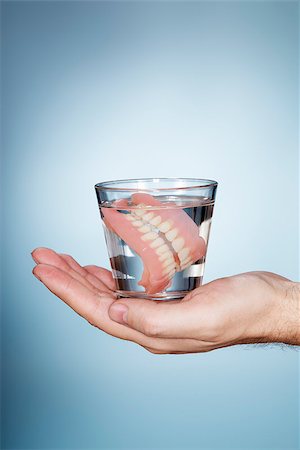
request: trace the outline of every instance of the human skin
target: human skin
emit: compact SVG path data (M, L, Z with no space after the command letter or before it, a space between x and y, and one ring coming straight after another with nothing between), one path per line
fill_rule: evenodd
M131 298L118 299L114 291L115 285L111 272L106 269L92 265L82 267L71 256L57 253L48 248L37 248L31 253L36 264L32 273L52 292L92 325L113 336L137 343L152 353L159 354L205 352L220 348L238 344L263 343L283 343L293 345L300 345L300 284L278 275L267 272L250 272L215 280L192 291L183 299L165 302Z

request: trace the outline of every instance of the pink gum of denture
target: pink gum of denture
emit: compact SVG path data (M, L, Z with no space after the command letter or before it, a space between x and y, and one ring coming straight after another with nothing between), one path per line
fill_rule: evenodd
M179 271L189 266L204 256L206 252L206 247L205 242L199 235L199 231L197 226L187 213L180 208L174 209L174 203L168 202L161 202L149 194L141 193L136 193L131 196L132 204L130 206L127 200L123 199L115 201L112 208L102 208L105 223L107 227L111 229L133 249L141 258L143 262L144 269L142 277L138 284L144 287L147 294L153 294L158 293L170 287L175 271ZM189 258L180 265L180 260L178 255L173 249L174 265L176 268L173 273L163 273L165 268L156 250L149 245L154 241L140 239L144 235L126 218L127 214L121 213L115 209L125 210L133 204L140 207L131 211L136 220L143 220L143 216L136 217L134 213L138 210L148 212L152 212L162 218L160 224L167 221L171 223L171 229L177 228L177 238L184 238L184 248L189 248ZM158 207L157 209L147 210L147 206ZM150 224L145 219L145 225ZM162 232L157 236L164 236ZM170 246L170 242L166 241Z

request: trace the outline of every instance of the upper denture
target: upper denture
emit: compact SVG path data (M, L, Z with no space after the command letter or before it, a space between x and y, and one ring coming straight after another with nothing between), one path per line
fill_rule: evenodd
M105 224L114 231L142 258L144 265L144 273L138 284L144 286L147 293L152 294L160 292L168 288L176 271L181 271L205 255L206 247L204 240L199 235L199 231L197 226L184 210L178 208L174 209L171 204L163 203L148 194L142 193L134 193L131 200L137 207L126 214L118 212L115 208L127 210L128 204L124 199L114 202L114 208L102 208ZM158 209L150 211L146 210L147 206Z

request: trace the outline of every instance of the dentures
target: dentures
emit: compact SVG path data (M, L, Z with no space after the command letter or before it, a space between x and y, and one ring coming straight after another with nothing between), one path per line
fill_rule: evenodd
M200 237L198 227L185 211L179 208L175 209L171 202L161 202L149 194L143 193L136 193L131 196L131 203L124 199L118 200L112 204L113 208L102 208L103 219L107 227L114 231L132 249L141 257L144 267L142 277L138 284L144 287L147 294L155 294L165 290L170 286L175 273L185 269L204 256L206 252L206 245L204 239ZM126 214L117 210L127 210ZM153 207L150 211L145 207ZM127 209L133 206L136 209Z

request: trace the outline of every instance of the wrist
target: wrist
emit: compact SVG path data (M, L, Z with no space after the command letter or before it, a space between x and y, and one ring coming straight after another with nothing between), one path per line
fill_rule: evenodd
M277 275L265 272L259 272L255 274L255 283L258 288L256 292L255 300L252 304L252 314L248 315L247 324L243 326L243 330L237 343L283 343L293 345L300 345L300 283L296 283ZM254 294L251 294L252 299Z
M274 320L270 330L270 342L280 342L292 345L300 345L300 283L296 283L291 281L284 281L279 290L274 309L275 320Z

